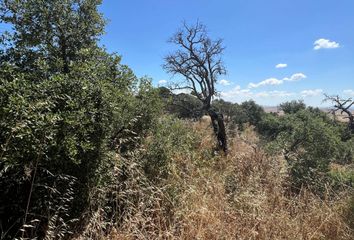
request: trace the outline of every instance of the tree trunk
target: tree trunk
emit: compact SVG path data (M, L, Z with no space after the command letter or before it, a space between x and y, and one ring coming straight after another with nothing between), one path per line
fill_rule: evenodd
M227 140L226 131L224 123L223 115L209 108L208 113L211 118L211 120L214 132L217 138L217 144L218 150L223 150L226 155L227 151Z

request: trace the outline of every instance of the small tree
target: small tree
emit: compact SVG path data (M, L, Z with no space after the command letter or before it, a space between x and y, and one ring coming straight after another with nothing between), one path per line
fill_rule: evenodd
M331 101L334 105L332 110L331 108L331 112L334 114L339 111L340 111L340 115L344 113L348 116L344 117L348 119L348 129L351 134L354 134L354 118L351 108L354 104L354 100L350 99L352 98L344 99L340 98L337 94L337 96L333 96L325 95L325 97L326 97L324 101Z
M6 43L0 58L1 62L10 62L25 71L37 73L38 67L38 61L45 61L48 68L45 74L52 73L69 73L71 63L82 58L80 55L82 50L96 48L99 37L103 33L105 21L97 9L102 0L53 0L49 1L35 0L25 0L21 1L11 0L0 0L0 21L8 24L12 26L11 31L2 35L3 42Z
M258 124L262 119L265 113L263 108L254 101L253 100L249 100L242 103L241 102L241 107L245 112L248 118L248 122L252 125L255 126L259 125Z
M202 24L198 22L196 25L190 26L184 24L182 29L176 32L174 36L170 40L170 42L175 44L179 48L175 52L170 54L165 57L165 63L163 67L167 72L175 75L177 74L183 76L185 81L181 84L177 84L176 88L181 89L186 89L190 90L194 96L202 102L203 108L202 106L203 111L207 112L211 118L214 131L218 141L218 148L226 153L227 149L227 142L223 116L211 107L211 102L213 97L216 94L215 85L219 76L226 74L226 70L222 61L221 56L224 50L221 39L214 41L209 38L207 34L206 27Z
M294 100L286 102L280 104L278 108L284 112L286 114L293 114L301 110L307 109L306 108L306 106L303 100Z

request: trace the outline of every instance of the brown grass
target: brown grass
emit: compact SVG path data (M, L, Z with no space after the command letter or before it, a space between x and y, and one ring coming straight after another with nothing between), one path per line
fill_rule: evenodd
M342 193L335 198L320 198L305 189L298 195L292 196L286 193L287 177L286 162L279 156L269 156L257 147L258 138L252 129L247 129L242 135L230 140L230 151L227 157L213 154L214 141L207 121L192 125L191 129L202 135L197 152L187 154L183 153L177 154L173 158L170 175L159 188L154 188L154 194L143 198L134 213L127 217L121 226L115 227L106 239L354 239L353 231L346 224L344 211L349 198L347 192Z

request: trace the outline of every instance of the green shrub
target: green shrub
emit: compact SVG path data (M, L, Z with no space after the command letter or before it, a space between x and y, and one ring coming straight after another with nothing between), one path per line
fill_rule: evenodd
M262 119L258 124L256 129L262 136L266 138L267 142L269 140L275 140L281 132L289 130L291 130L291 124L287 124L287 122L283 120L283 117L274 115L272 114L264 114L264 115Z
M165 105L165 110L168 114L172 114L179 118L186 119L196 119L201 117L203 113L202 108L202 102L194 96L190 94L183 93L177 94L175 94L168 89L164 87L161 87L158 89L160 98L164 101Z
M142 156L143 168L148 178L154 181L166 178L169 174L171 162L177 153L179 155L184 154L188 155L196 148L197 138L192 130L186 126L185 122L175 119L169 116L159 119L158 123L152 131L151 136L147 138L145 155Z
M293 114L301 110L307 109L306 108L306 106L303 100L294 100L286 102L280 104L278 108L284 112L286 114Z
M256 126L261 120L264 114L264 111L262 107L258 105L252 100L244 102L240 104L228 102L221 99L213 101L213 107L217 109L217 111L223 114L225 120L229 125L229 130L233 130L237 128L242 131L245 124L250 124Z
M241 108L245 111L247 116L248 116L248 121L251 125L255 126L259 125L258 124L262 119L264 115L264 110L260 105L256 104L253 100L249 100L242 103L241 104Z
M134 75L117 72L120 79L109 77L105 68L96 67L95 71L91 71L89 60L88 63L72 66L82 71L71 74L57 74L47 78L32 81L31 76L20 73L9 67L2 68L0 81L0 153L1 157L0 168L0 186L5 190L0 193L0 204L7 207L0 214L1 219L8 219L3 228L6 229L27 214L26 206L28 201L38 204L30 204L31 215L27 220L39 219L42 227L49 220L40 216L49 216L57 210L41 207L58 201L59 194L50 194L53 189L64 194L67 189L60 187L65 181L59 182L55 180L63 176L74 179L73 190L74 197L71 201L69 209L71 213L70 218L77 218L87 206L90 191L101 181L102 176L97 172L103 161L109 161L110 151L119 148L133 148L139 143L139 139L146 134L159 116L161 105L156 92L148 80L132 81L127 78ZM19 222L12 228L15 232L23 223ZM119 141L130 138L130 143ZM9 237L14 233L8 232ZM59 216L67 220L65 216Z
M303 186L312 188L319 191L322 191L326 182L328 182L329 165L340 155L340 135L337 127L332 124L326 122L320 117L311 111L305 110L301 110L294 114L289 114L282 117L278 117L268 116L268 121L266 118L261 125L262 132L267 136L276 136L274 140L268 144L268 149L282 152L289 165L289 172L291 177L292 189L297 192Z

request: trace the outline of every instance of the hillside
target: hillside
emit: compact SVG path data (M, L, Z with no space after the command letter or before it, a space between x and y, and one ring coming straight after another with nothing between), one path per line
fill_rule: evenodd
M139 191L140 202L137 209L126 209L128 215L120 227L113 228L107 239L353 239L353 231L349 226L353 215L349 215L350 190L348 189L338 194L328 187L324 197L318 196L305 188L301 189L295 196L288 192L289 179L284 158L280 156L267 154L259 146L259 138L252 128L247 128L244 132L230 140L230 151L227 157L212 152L214 142L209 123L205 121L195 123L185 122L179 127L188 128L187 132L198 139L191 150L173 151L169 164L170 173L167 178L160 180L158 184L149 182L147 186L133 186L134 191ZM99 222L101 218L98 211L96 217L80 239L95 238L104 230L99 228L107 224ZM179 129L173 129L177 132L169 132L165 137L172 140ZM129 184L139 184L133 182Z
M0 240L96 240L171 239L200 240L219 239L262 240L270 239L311 240L354 240L354 117L350 110L354 105L353 90L344 88L350 71L336 75L336 86L344 83L337 95L325 96L325 100L338 111L335 117L296 98L305 97L316 104L324 90L315 87L315 78L329 73L329 61L321 68L310 70L311 64L299 55L287 56L289 63L274 64L282 59L269 58L282 55L268 47L281 45L280 38L290 34L268 34L276 37L276 42L265 42L258 36L256 48L251 38L253 34L237 34L237 43L231 39L229 44L243 49L225 57L239 72L234 82L224 78L230 76L224 58L225 47L223 38L218 38L199 20L191 24L183 22L169 38L168 48L159 41L170 35L172 23L170 17L180 19L187 7L196 3L186 0L181 12L174 7L184 1L135 1L132 11L120 7L130 5L133 1L105 1L119 8L108 7L100 0L0 0ZM327 39L318 39L312 51L311 63L316 66L329 55L320 55L320 49L340 48L341 44ZM109 24L110 42L103 39L108 22L103 13L126 16L113 27ZM151 18L160 17L166 11L156 11L160 4L174 10L168 20L149 25ZM288 53L308 52L309 47L296 43L286 45ZM170 75L170 80L150 78L144 75L149 73L159 77ZM225 28L215 28L227 32L236 28L222 24ZM345 70L343 63L334 60L333 55L329 58L342 67L335 70ZM193 12L212 3L204 1ZM253 20L257 15L246 11L246 16ZM279 106L264 109L259 103ZM118 47L120 54L104 44ZM263 33L270 33L268 27L260 27ZM149 59L134 65L134 59ZM216 7L207 19L215 18ZM146 34L160 38L152 41ZM308 76L299 70L308 69ZM261 81L268 74L275 76ZM250 1L238 1L244 5ZM268 14L262 21L274 15ZM247 29L253 24L241 27Z

